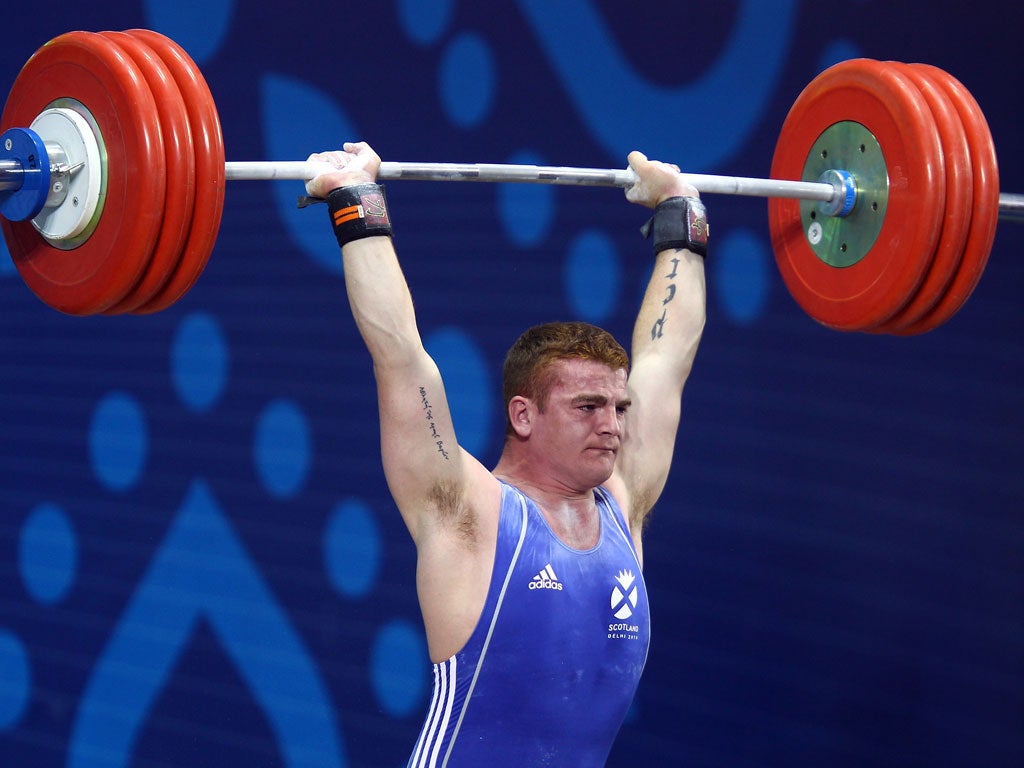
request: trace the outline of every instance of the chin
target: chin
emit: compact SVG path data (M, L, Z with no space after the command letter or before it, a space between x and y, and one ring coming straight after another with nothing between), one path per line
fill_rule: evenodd
M614 469L614 458L603 466L595 467L591 475L592 482L591 484L593 488L604 483L612 476Z

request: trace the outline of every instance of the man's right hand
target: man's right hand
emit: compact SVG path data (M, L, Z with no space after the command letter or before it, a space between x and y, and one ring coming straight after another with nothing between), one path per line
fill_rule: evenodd
M644 154L638 151L633 151L628 156L629 167L636 173L637 181L625 191L627 200L653 209L660 203L672 197L682 196L699 197L699 193L681 174L678 166L662 162L649 160Z
M307 161L324 165L324 171L305 183L306 193L313 197L326 198L331 191L340 187L364 183L374 183L380 166L380 158L372 148L365 142L354 143L346 142L341 150L311 154Z

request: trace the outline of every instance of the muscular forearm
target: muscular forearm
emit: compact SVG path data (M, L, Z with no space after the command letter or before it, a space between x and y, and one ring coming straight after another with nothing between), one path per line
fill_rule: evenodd
M632 354L634 370L641 370L646 376L655 373L648 368L655 366L666 390L678 390L679 394L692 367L705 322L706 294L703 258L685 249L666 249L657 254L651 277L634 328L632 340Z
M347 294L357 326L378 370L400 368L422 359L424 355L416 323L411 295L397 258L390 235L391 225L383 190L374 184L380 164L379 156L366 144L348 142L342 150L311 155L309 159L323 165L327 171L306 183L307 194L328 199L336 235L341 246Z
M346 288L351 310L361 335L377 368L393 368L408 364L409 359L422 353L422 346L415 319L412 298L389 237L372 237L353 241L345 245L342 250Z
M627 199L655 210L649 231L656 249L653 271L635 324L632 342L633 385L649 388L659 396L679 394L691 369L704 326L706 301L703 258L680 243L692 243L694 250L706 251L707 224L695 190L680 173L676 166L649 160L640 152L632 152L628 159L637 176L637 181L626 193ZM681 209L674 201L691 200Z

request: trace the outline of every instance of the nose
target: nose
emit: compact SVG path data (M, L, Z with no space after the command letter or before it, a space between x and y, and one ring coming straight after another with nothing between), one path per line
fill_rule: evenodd
M602 417L599 424L599 429L602 434L606 434L618 437L622 427L620 414L616 406L612 405L605 408L601 409Z

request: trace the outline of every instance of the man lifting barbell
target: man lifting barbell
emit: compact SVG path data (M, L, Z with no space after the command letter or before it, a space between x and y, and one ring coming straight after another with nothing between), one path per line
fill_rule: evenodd
M705 298L700 254L707 228L695 192L768 196L770 237L780 273L793 298L814 320L837 330L913 335L933 330L951 318L970 296L986 265L998 217L1024 219L1024 196L1001 194L993 140L977 102L954 77L927 65L855 59L832 66L809 83L789 112L776 143L769 179L687 175L634 154L628 170L424 163L382 163L362 145L302 163L226 163L218 113L202 74L180 46L153 31L68 32L38 49L18 75L0 115L0 227L18 273L45 304L69 315L152 313L173 306L200 277L216 241L227 180L309 178L311 194L330 194L353 311L374 360L380 395L385 470L394 496L417 546L419 591L435 673L435 695L412 763L603 763L636 685L648 643L647 608L640 571L642 523L661 491L671 458L682 390L701 334ZM420 344L408 291L389 240L390 222L376 179L511 181L625 187L632 201L662 208L652 219L657 264L634 330L632 372L623 349L600 330L581 324L549 325L530 330L514 345L506 364L507 435L501 461L491 473L459 448L437 371ZM588 607L595 626L596 631L579 616Z
M434 695L409 765L481 766L603 766L632 700L647 656L650 617L642 574L644 522L665 485L672 458L682 395L704 327L707 220L698 194L673 165L650 161L637 151L628 157L637 182L625 191L628 200L655 209L647 230L654 242L655 266L633 330L632 365L624 349L605 331L585 323L551 323L529 329L513 344L504 364L505 444L496 468L489 470L459 446L438 368L421 345L411 297L392 244L390 214L377 178L381 160L366 143L309 158L336 167L306 183L309 195L327 199L341 250L350 307L373 361L378 390L383 464L390 490L417 548L417 587L434 673Z

